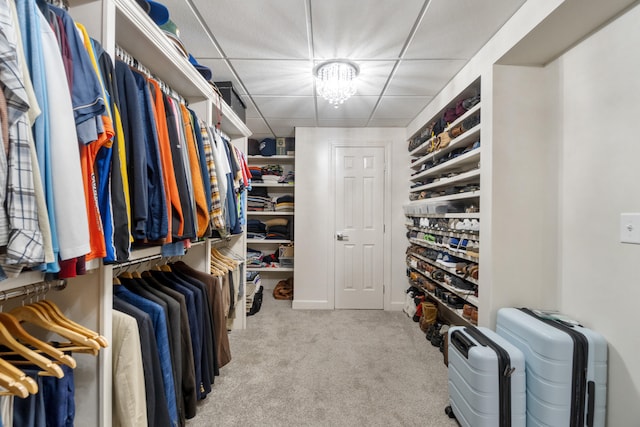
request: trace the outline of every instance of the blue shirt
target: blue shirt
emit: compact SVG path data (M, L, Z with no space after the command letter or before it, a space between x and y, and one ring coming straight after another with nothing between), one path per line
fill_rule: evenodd
M59 246L57 234L54 198L52 180L52 173L50 149L49 118L44 62L42 50L41 32L39 12L35 1L25 0L16 0L16 4L24 51L34 91L41 113L36 119L32 128L39 166L44 190L51 231L52 243L55 261L47 265L47 272L56 273L60 271L58 262Z
M154 330L162 371L163 380L169 413L172 424L175 427L178 425L178 416L175 390L175 386L173 378L173 367L171 359L167 327L166 322L166 316L163 310L159 305L144 298L128 290L123 286L114 286L114 295L144 311L150 316L153 323Z

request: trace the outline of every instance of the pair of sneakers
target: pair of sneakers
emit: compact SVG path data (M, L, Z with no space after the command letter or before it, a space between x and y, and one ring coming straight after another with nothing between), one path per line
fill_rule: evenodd
M449 254L445 252L440 252L437 257L436 259L436 263L448 268L454 268L456 265L460 260Z
M478 220L474 218L472 219L466 218L464 219L452 219L449 223L449 227L451 231L462 232L480 232L480 224Z

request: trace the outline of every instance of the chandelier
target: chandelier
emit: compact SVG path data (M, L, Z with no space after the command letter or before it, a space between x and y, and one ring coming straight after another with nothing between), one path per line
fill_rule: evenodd
M336 108L350 97L355 94L356 90L355 80L359 73L359 69L357 65L351 62L343 60L332 60L323 63L317 66L314 71L316 78L317 93L325 99Z

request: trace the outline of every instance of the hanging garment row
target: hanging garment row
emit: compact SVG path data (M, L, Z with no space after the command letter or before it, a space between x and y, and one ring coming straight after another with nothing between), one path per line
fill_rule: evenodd
M239 275L238 262L216 250L218 270L214 276L194 269L181 261L145 269L144 263L136 267L145 271L123 271L114 280L113 360L113 374L114 402L113 413L114 425L147 426L184 426L185 420L195 417L197 402L206 398L211 391L214 379L231 359L227 326L230 275Z
M188 245L192 239L242 232L242 211L249 174L244 156L218 130L205 125L180 97L156 79L141 64L112 59L97 41L90 38L85 28L61 8L34 0L10 0L0 3L0 65L0 137L5 148L0 158L0 246L7 248L0 256L0 279L17 276L24 268L43 270L66 278L85 273L85 262L97 258L107 263L122 263L128 261L132 247L139 245Z
M0 389L0 425L11 425L42 427L52 425L72 425L75 413L73 369L77 366L71 353L84 353L96 356L101 348L108 346L106 339L97 333L67 318L53 302L42 298L52 286L42 285L30 285L21 289L25 296L21 304L7 312L3 312L0 306ZM27 332L26 327L50 338L55 337L63 341L48 341ZM0 295L3 302L8 298L8 293L3 291Z

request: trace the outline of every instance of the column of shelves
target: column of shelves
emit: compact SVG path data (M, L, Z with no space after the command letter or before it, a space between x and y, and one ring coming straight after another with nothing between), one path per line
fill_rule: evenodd
M440 307L440 313L453 324L471 324L470 310L477 312L479 304L478 294L481 290L479 278L480 206L481 193L480 184L480 171L481 149L480 138L481 124L480 81L479 79L456 97L409 139L410 168L409 189L409 202L404 207L409 247L407 251L407 272L410 284L420 289ZM461 108L465 102L469 102L468 108ZM468 309L463 312L462 304Z
M267 224L273 219L287 219L289 230L289 239L268 238L247 238L247 247L260 251L265 255L276 253L281 245L294 245L293 224L295 214L293 210L278 210L277 200L283 196L294 196L295 190L295 181L287 178L287 182L273 182L265 179L265 183L252 181L252 195L256 189L264 189L273 203L273 207L267 207L268 210L252 210L251 205L247 211L247 218L261 221ZM295 173L295 155L278 155L270 156L252 155L247 158L250 167L257 167L266 168L271 165L276 165L282 169L282 177L286 178L289 173ZM274 280L283 276L289 276L294 270L294 259L287 259L287 265L271 264L267 266L254 266L248 265L247 271L274 274Z

